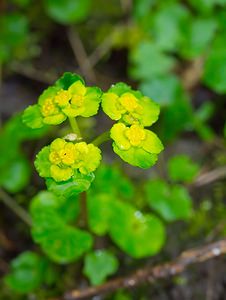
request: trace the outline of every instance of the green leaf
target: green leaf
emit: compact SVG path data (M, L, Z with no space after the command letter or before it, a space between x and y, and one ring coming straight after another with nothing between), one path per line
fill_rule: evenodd
M189 13L186 7L176 2L176 3L163 2L159 9L153 16L153 23L150 29L154 37L155 43L163 50L176 50L179 45L183 35L181 28L183 24L187 24L189 15Z
M89 226L91 231L100 236L104 235L108 232L111 220L112 210L114 210L114 206L113 204L115 199L114 199L110 193L103 194L93 193L88 193L87 203L88 217Z
M166 142L167 141L173 140L178 134L185 130L191 130L193 127L193 112L192 107L187 94L185 92L182 87L178 90L178 95L180 95L180 97L174 99L170 106L161 111L162 121L161 119L160 126L160 131L159 135L160 135L162 140Z
M198 108L195 112L196 117L202 122L205 122L209 120L213 115L215 108L213 103L209 101L207 101L203 103L201 107Z
M134 187L132 183L129 179L129 178L124 175L117 165L107 165L102 163L95 173L95 180L92 185L91 188L92 194L98 194L100 193L113 195L116 197L130 199L133 197L134 193Z
M69 198L75 196L80 193L89 189L90 186L95 177L93 173L90 173L86 175L84 175L80 173L75 171L75 173L71 179L67 181L61 182L57 182L50 178L47 179L46 182L49 192L50 191L61 197L62 196Z
M193 181L198 174L200 169L198 165L194 162L191 159L191 158L186 155L177 155L170 159L168 163L168 172L171 180L176 181L180 181L188 183Z
M39 212L49 208L56 212L61 217L62 217L65 222L75 221L79 213L80 208L79 205L79 201L77 196L75 196L71 198L59 197L54 194L54 193L47 191L40 191L32 200L30 206L30 211L32 216L33 216Z
M224 4L225 6L226 2L225 0L189 0L189 2L198 12L205 13L209 13L213 10L214 6L219 5L223 6Z
M39 106L36 104L37 105L33 105L26 108L25 110L22 118L24 123L25 124L29 127L33 129L41 128L44 126L43 119Z
M91 7L91 1L89 0L45 0L44 5L45 3L45 8L48 15L54 20L62 24L72 24L78 22L84 21L87 17L89 14Z
M50 266L47 260L43 258L35 253L30 251L28 251L21 254L11 262L10 270L9 274L5 276L5 281L8 286L13 290L18 293L28 293L35 290L35 289L39 288L45 279L45 274L50 271Z
M82 256L85 252L89 251L92 245L92 236L88 232L67 226L61 228L57 231L52 231L51 233L41 244L43 251L54 261L63 264L72 262L76 260Z
M34 215L39 211L45 210L46 208L50 208L54 210L57 210L62 204L65 200L64 198L57 197L56 195L48 191L42 191L35 195L32 199L30 206L30 209L31 215Z
M217 28L217 24L215 20L211 18L197 18L193 20L192 19L189 27L187 23L183 26L185 27L184 32L185 30L184 35L183 34L184 39L181 46L180 51L184 57L189 59L197 57L207 50L213 38Z
M1 171L0 180L0 186L4 187L7 191L11 193L15 193L19 192L25 188L29 182L31 173L31 167L27 159L22 156L18 156L12 161L8 163L7 168L6 167L4 171Z
M212 47L208 55L205 63L204 68L203 80L206 85L218 93L226 93L226 83L225 79L226 75L226 48L225 44L226 34L223 34L218 36L214 42Z
M158 157L156 154L152 154L142 149L143 148L131 147L130 149L126 150L121 150L114 142L113 144L113 149L116 154L120 156L120 158L131 165L146 169L151 167L152 166L156 163Z
M156 2L156 0L135 0L133 6L133 15L138 19L142 19L152 7Z
M39 243L46 254L54 261L62 264L69 263L78 259L82 255L90 249L92 245L92 236L88 232L80 230L65 224L62 219L58 214L58 213L51 208L46 208L43 210L35 211L33 218L32 236L35 242Z
M132 90L130 86L122 82L118 82L120 83L117 83L111 86L111 88L107 91L109 92L117 94L118 96L122 96L121 95L127 92L131 92Z
M84 80L77 74L69 72L65 72L55 83L55 85L58 89L59 88L66 90L74 83L78 81L80 81L84 84L85 84Z
M5 125L4 130L6 134L11 136L11 140L12 140L12 136L17 142L22 142L27 140L38 139L42 137L49 132L49 127L47 126L46 125L39 129L33 129L24 124L23 119L24 114L20 113L10 118L10 119Z
M45 178L47 177L51 177L50 170L50 168L51 164L49 160L50 148L49 146L45 146L37 155L34 163L36 168L40 176Z
M2 15L0 19L0 39L1 43L0 50L0 62L4 62L8 60L13 56L17 56L17 52L20 48L21 47L25 47L27 39L28 33L28 19L23 15L19 13L7 13L9 14Z
M155 216L151 214L143 214L139 211L138 211L128 204L121 202L115 202L115 206L112 212L112 218L110 226L110 235L113 241L124 251L131 256L135 258L140 258L157 254L160 250L164 242L165 238L165 232L164 227L161 221Z
M140 85L140 88L143 93L157 102L162 106L168 106L175 101L174 100L181 97L181 84L178 78L171 74L169 75L165 75L160 77L156 77L149 81L142 81Z
M85 256L85 263L84 267L83 272L89 279L92 285L98 285L104 282L107 277L115 273L117 269L119 264L116 257L109 251L105 250L97 250L97 251L89 253Z
M167 73L172 70L175 65L175 60L170 56L161 51L156 45L149 42L143 42L138 44L136 48L132 51L131 55L130 60L132 64L130 71L131 76L135 79L142 80L149 80L157 76L165 75Z
M75 196L69 197L64 199L64 201L61 206L57 209L58 214L66 221L64 222L74 222L78 218L80 211L80 206L79 199L78 195L73 195Z
M177 185L172 185L174 186L167 185L164 181L160 180L154 180L147 183L146 188L147 200L151 208L164 218L166 221L171 222L178 220L182 220L187 219L191 216L192 210L192 202L190 197L187 191L184 187Z

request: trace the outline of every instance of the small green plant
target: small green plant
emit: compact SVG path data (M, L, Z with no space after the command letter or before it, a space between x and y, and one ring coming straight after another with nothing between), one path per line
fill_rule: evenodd
M87 87L80 76L66 72L54 85L47 88L40 96L37 103L25 109L23 116L14 117L5 128L3 134L7 140L7 131L12 133L21 126L20 136L15 142L16 146L24 139L38 138L49 133L56 137L37 154L34 164L38 174L45 180L46 188L31 199L29 210L31 217L31 234L34 242L39 245L46 257L32 252L24 252L12 262L10 272L5 279L8 286L21 294L32 291L44 284L54 284L56 278L54 274L54 262L61 265L84 259L83 274L88 277L92 285L103 283L107 277L117 272L119 267L118 254L119 250L135 259L156 255L161 250L166 238L165 222L190 219L192 212L192 203L188 192L183 183L191 182L198 173L199 167L186 156L179 156L171 159L168 164L169 184L157 177L142 182L135 187L115 163L108 165L102 161L101 144L112 140L113 151L124 161L133 166L148 169L156 163L163 146L156 134L147 128L157 121L160 113L158 104L124 83L116 83L106 93L97 87ZM84 135L81 130L82 118L90 118L99 112L100 106L108 117L114 122L108 130L93 138ZM107 235L111 238L112 243L106 247L95 247L96 239ZM54 125L62 125L55 131ZM45 278L39 274L45 272Z

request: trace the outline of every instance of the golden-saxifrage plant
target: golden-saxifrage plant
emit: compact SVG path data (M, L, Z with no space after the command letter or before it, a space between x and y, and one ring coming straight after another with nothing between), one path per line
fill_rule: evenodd
M134 90L124 83L118 83L114 85L106 92L102 92L100 88L86 86L84 80L76 74L65 73L61 78L43 92L39 98L37 104L28 107L23 113L21 127L27 136L33 137L33 132L39 131L47 133L49 127L68 121L71 129L60 129L57 138L40 150L35 159L35 166L40 176L45 179L46 190L38 192L30 202L29 209L32 221L30 221L32 238L42 249L44 256L33 251L25 251L11 262L11 269L5 280L8 286L15 291L25 293L36 290L43 284L51 284L58 279L53 263L62 264L68 264L82 258L83 262L82 272L90 281L93 286L103 283L108 276L114 274L120 266L116 255L119 249L136 259L152 256L159 252L165 240L165 230L164 221L169 223L179 220L186 220L192 216L192 202L187 189L181 184L191 182L197 174L199 169L187 156L179 156L169 160L167 170L168 182L157 177L147 180L140 185L134 186L115 164L107 165L102 161L102 155L100 147L103 143L111 140L114 152L124 161L134 166L146 169L154 165L158 158L158 154L163 150L163 146L156 134L148 129L159 118L159 106L149 98ZM100 108L114 121L112 127L91 141L81 134L77 117L89 118L97 114ZM96 247L96 237L108 235L117 248L108 242L104 247ZM18 121L19 115L15 120L11 121L14 129Z
M112 139L113 151L129 164L142 168L149 168L155 164L159 153L163 150L163 146L156 134L147 128L157 121L159 114L159 106L150 99L123 83L118 83L112 86L107 92L103 92L97 87L87 87L83 79L76 74L66 73L54 85L47 88L39 98L37 104L28 107L24 112L22 118L24 124L35 130L69 121L71 129L66 136L58 137L38 152L35 161L35 166L40 176L45 179L47 189L38 193L32 200L30 204L30 212L32 219L31 231L33 240L39 245L43 251L52 261L62 264L73 262L85 254L83 273L88 276L92 284L99 284L104 281L107 276L116 272L118 265L117 257L108 249L91 250L94 243L94 235L101 236L108 234L116 245L127 254L135 258L140 258L156 254L161 248L165 239L165 232L163 223L158 217L150 213L144 214L127 201L134 196L133 186L125 176L114 166L109 167L101 162L102 156L100 147L102 143ZM46 282L42 274L49 274L49 264L46 259L31 251L27 251L14 260L11 266L11 273L6 276L6 281L10 287L17 291L25 293L35 289L42 283ZM76 117L83 117L87 118L97 114L100 108L115 122L109 130L99 135L92 141L88 141L81 134ZM26 285L19 275L22 269L27 274Z

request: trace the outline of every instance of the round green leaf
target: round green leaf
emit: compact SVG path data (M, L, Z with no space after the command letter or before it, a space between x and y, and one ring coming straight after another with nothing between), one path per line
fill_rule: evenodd
M74 221L77 217L79 213L79 209L80 210L78 197L76 196L70 198L60 197L56 196L54 193L47 191L40 191L32 200L30 206L30 211L32 216L34 216L39 212L49 208L56 212L66 222Z
M67 226L65 226L60 228L56 231L52 231L41 243L42 248L45 253L54 261L58 263L63 263L61 264L69 263L77 259L86 252L89 251L92 245L92 236L88 232Z
M174 58L164 53L159 47L154 44L150 42L143 42L139 44L133 50L130 58L132 65L130 72L131 76L135 79L144 80L148 80L157 76L165 75L168 72L175 66L175 62Z
M91 5L91 0L45 0L45 6L47 14L54 20L62 24L69 24L84 21L88 15L90 11Z
M129 199L133 197L134 193L134 187L132 183L129 179L129 178L124 175L117 165L106 165L102 163L95 173L95 180L92 185L91 188L92 194L97 194L102 193L104 194L115 195L115 197L119 196L120 198L124 198Z
M47 179L46 182L49 192L50 191L61 197L62 196L68 198L72 197L84 191L88 190L91 184L95 177L93 173L90 173L86 175L84 175L76 171L74 175L70 180L62 182L57 182L50 178Z
M168 106L172 104L170 103L173 103L175 99L180 99L181 97L182 91L182 87L180 82L178 78L171 74L170 75L166 75L158 77L153 78L153 79L148 81L144 81L140 84L140 88L143 93L153 99L157 102L162 106Z
M179 2L173 3L166 1L160 3L160 8L153 16L153 24L151 28L153 31L153 35L156 43L161 49L169 51L177 49L179 45L180 41L183 36L183 33L181 29L183 24L187 24L189 15L189 11L185 6L180 4Z
M50 168L51 164L49 160L50 148L49 146L46 146L37 154L35 162L34 162L36 169L41 177L45 177L43 178L49 177L51 176L50 172Z
M66 90L74 83L79 80L80 81L84 84L85 84L84 80L77 74L69 72L65 72L55 83L55 85L58 89L59 88Z
M104 250L97 250L97 251L89 253L85 256L85 263L84 267L83 272L89 279L92 285L98 285L104 282L106 278L110 275L115 273L119 265L117 259L110 251Z
M199 166L195 163L186 155L177 155L169 160L168 165L168 172L171 179L171 180L176 181L182 181L188 183L193 181L194 179L198 174L199 170Z
M217 28L217 24L214 18L197 18L191 20L191 24L186 23L185 33L183 36L184 40L181 46L181 47L180 51L185 58L191 59L199 56L208 49L209 46L213 38Z
M101 236L107 233L109 229L111 218L112 211L114 208L113 204L114 200L111 194L110 193L106 194L88 193L87 205L88 209L88 216L89 226L92 232L96 234Z
M22 119L24 123L25 124L29 127L33 129L35 129L42 128L44 125L43 121L43 117L42 116L38 105L32 105L25 109L24 113L23 114Z
M11 193L16 193L20 191L26 187L29 182L31 173L31 167L27 159L22 156L18 156L12 161L8 163L7 167L4 171L1 171L0 180L0 185L4 187L5 189Z
M74 261L79 258L82 254L86 252L91 248L92 244L92 236L88 232L80 230L65 224L63 219L61 217L56 211L51 208L46 207L46 208L41 210L37 210L33 213L32 236L35 241L40 244L44 252L54 261L58 263L68 263Z
M115 202L115 206L112 212L112 218L110 226L110 235L113 241L124 251L130 255L135 258L140 258L148 256L154 255L159 252L165 240L165 231L164 227L162 223L156 216L149 214L144 215L140 211L136 211L133 207L127 204L120 202Z
M178 185L170 186L164 182L160 180L155 180L148 183L146 187L147 196L147 200L151 208L153 209L167 221L170 222L178 220L188 219L191 215L192 211L192 201L187 191L184 187Z
M225 80L226 74L226 51L225 42L226 34L223 34L218 36L216 40L214 42L212 48L209 53L205 62L204 69L203 79L205 84L209 87L215 91L219 93L225 93L226 91L226 84Z
M131 147L130 149L126 150L120 150L114 142L113 144L113 149L115 153L121 157L121 159L130 164L134 166L135 166L146 169L152 166L156 163L157 159L157 155L156 154L152 154L148 152L147 152L141 148L139 148Z
M39 288L41 284L44 280L44 275L48 268L48 263L45 259L33 252L28 251L21 254L11 262L10 272L5 278L6 283L10 288L16 292L21 293L27 293Z

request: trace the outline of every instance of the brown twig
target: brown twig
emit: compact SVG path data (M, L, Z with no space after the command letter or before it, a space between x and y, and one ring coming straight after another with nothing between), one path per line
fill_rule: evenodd
M189 66L183 71L181 75L182 83L185 89L188 90L188 91L193 89L198 83L199 82L202 75L203 69L203 65L204 61L203 57L199 57L191 62Z
M223 166L208 172L201 174L192 185L198 187L206 185L211 183L219 179L226 177L226 166Z
M31 66L25 64L17 63L16 64L15 62L10 65L11 70L14 72L24 76L28 78L45 84L49 85L53 83L57 78L58 77L57 74L53 74L49 72L41 70L38 70Z
M218 242L207 245L196 249L190 250L184 252L175 260L169 263L156 266L152 268L146 268L140 269L133 274L128 276L129 277L115 279L97 287L91 287L85 290L74 290L66 294L63 299L68 300L90 299L92 297L99 294L103 294L111 292L120 288L126 288L133 287L148 281L153 282L159 279L169 277L178 274L182 272L190 265L208 260L214 257L219 255L226 254L226 239ZM213 170L200 175L197 179L192 185L199 187L208 184L226 176L226 166Z
M162 264L152 267L146 267L139 269L135 272L129 276L115 279L111 280L104 284L95 287L91 287L81 290L73 290L65 294L63 298L65 300L72 300L91 299L91 297L98 295L112 292L118 289L125 288L132 288L137 286L146 282L152 283L157 280L166 278L174 276L183 272L187 268L191 265L204 262L213 258L221 255L226 254L226 238L217 242L200 247L185 251L179 257L173 261L168 263Z
M87 55L84 47L80 37L76 30L75 31L73 27L70 27L68 30L68 38L75 57L76 57L79 67L83 74L86 78L89 81L95 83L96 81L96 76L91 64Z
M5 234L3 230L0 230L0 244L5 250L10 251L15 249L15 246L14 245L8 238Z
M112 46L112 36L110 35L92 52L88 58L90 65L93 67L106 55L111 48Z

